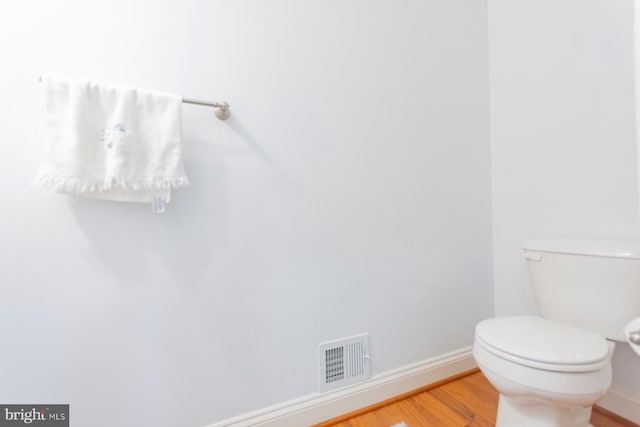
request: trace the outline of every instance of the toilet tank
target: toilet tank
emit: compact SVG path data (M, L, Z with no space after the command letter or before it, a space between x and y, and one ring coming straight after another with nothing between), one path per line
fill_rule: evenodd
M598 333L606 338L625 342L624 328L627 323L640 315L640 240L591 239L577 238L532 238L525 243L524 253L540 316Z

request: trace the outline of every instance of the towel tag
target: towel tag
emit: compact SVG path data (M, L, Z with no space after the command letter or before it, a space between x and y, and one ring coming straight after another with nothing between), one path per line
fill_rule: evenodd
M164 213L165 211L166 201L164 197L160 196L153 196L152 203L152 212L155 213Z

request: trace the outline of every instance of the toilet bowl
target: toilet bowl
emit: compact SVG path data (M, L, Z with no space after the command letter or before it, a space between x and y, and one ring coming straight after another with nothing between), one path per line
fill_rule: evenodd
M640 316L640 240L566 238L553 237L528 240L525 244L524 255L540 316L522 316L487 319L477 324L473 350L473 354L479 368L500 393L496 427L588 427L592 406L609 388L612 377L611 356L617 342L640 343L640 320L631 320Z
M593 333L534 316L522 316L489 319L479 323L476 328L473 355L482 372L500 393L500 397L496 427L550 427L589 426L590 408L607 390L611 382L610 346L604 338Z

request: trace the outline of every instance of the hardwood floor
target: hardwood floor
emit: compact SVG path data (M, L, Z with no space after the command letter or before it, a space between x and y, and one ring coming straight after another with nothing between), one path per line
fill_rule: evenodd
M464 426L483 427L494 427L498 400L498 393L478 370L470 373L463 375L452 381L437 384L432 388L426 387L417 393L407 394L383 403L319 424L314 427L388 427L404 421L408 427L460 427ZM594 410L591 421L595 427L639 427L602 410Z

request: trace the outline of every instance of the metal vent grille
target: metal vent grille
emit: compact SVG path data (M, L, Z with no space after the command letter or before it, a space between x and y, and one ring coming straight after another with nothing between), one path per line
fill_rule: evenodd
M319 344L319 384L321 390L340 387L370 378L368 347L368 334L357 336L335 341Z
M345 378L345 370L344 351L344 347L338 347L325 350L325 360L326 370L324 379L327 384L332 382L341 380Z

